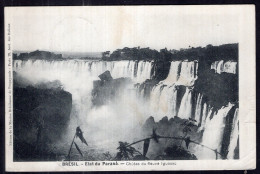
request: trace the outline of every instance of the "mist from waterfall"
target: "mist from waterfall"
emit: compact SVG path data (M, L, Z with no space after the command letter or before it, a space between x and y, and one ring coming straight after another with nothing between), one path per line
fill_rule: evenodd
M76 126L81 126L82 130L91 136L91 142L97 146L106 143L108 148L115 149L119 140L121 141L131 139L131 135L135 137L134 131L137 131L137 127L145 121L148 109L143 108L136 98L136 93L133 89L133 85L126 86L123 93L119 95L115 103L108 103L105 105L98 108L92 108L91 97L91 92L93 88L93 81L99 79L98 76L107 70L109 70L113 78L128 77L132 79L133 83L142 82L146 79L150 79L151 69L151 62L145 61L115 61L111 62L97 61L84 61L74 60L58 61L30 60L24 61L16 60L14 63L14 71L20 76L27 81L28 85L36 85L39 83L59 80L61 83L64 89L72 94L73 106L67 139L72 139ZM107 142L106 136L108 136L109 142ZM114 147L109 147L109 144Z

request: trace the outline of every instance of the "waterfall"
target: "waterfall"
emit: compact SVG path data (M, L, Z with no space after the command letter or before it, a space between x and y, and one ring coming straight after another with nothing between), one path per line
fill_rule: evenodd
M220 74L220 73L224 72L224 61L222 60L217 63L217 65L216 69L217 67L216 72Z
M180 76L177 83L179 84L177 85L192 86L197 78L197 65L196 67L197 62L195 61L190 62L186 61L184 61L181 63L181 67Z
M236 74L236 73L237 69L236 71L237 67L237 62L227 61L224 65L224 72Z
M235 111L233 121L231 134L229 148L229 152L227 156L228 159L233 159L234 157L234 152L237 145L239 133L238 124L239 123L238 120L239 120L238 117L238 107Z
M181 64L181 61L174 61L172 62L171 63L170 70L168 75L166 79L162 81L162 83L169 86L175 84L177 81L180 75L179 73L179 69Z
M152 94L151 100L152 106L151 104L151 108L153 108L153 112L150 114L154 116L156 120L160 120L162 117L167 116L172 117L177 115L177 105L176 107L177 101L177 91L176 86L172 86L170 87L166 86L158 85L154 90Z
M146 61L138 61L140 62L134 61L92 61L72 60L56 61L34 60L26 60L28 61L15 60L14 63L14 71L19 71L19 69L23 68L34 67L36 66L42 70L58 68L61 70L61 68L65 70L72 71L74 71L71 73L87 73L92 77L95 79L98 79L98 75L102 73L107 70L110 71L113 78L127 77L131 78L134 82L139 83L140 83L146 80L146 79L150 79L150 77L152 66L152 62ZM135 64L137 64L138 70L137 68L137 72L135 75ZM55 72L59 73L59 71Z
M146 79L150 79L150 78L151 73L152 65L150 62L148 63L144 61L139 61L138 66L137 72L136 81L140 83L145 81ZM133 68L134 70L134 67Z
M188 119L191 117L196 120L199 127L198 132L203 133L202 144L219 151L221 147L226 115L233 106L233 104L223 107L213 114L213 108L207 103L206 103L202 94L194 94L193 85L197 78L198 61L172 61L167 79L161 81L151 90L149 100L142 98L143 95L136 96L137 90L128 90L132 86L127 86L125 90L121 91L115 103L110 103L98 108L91 108L91 92L93 88L93 81L99 79L98 76L107 70L110 71L113 78L127 77L132 79L133 83L141 83L151 78L152 62L146 61L130 61L126 60L120 61L69 60L59 61L33 60L28 60L24 61L18 60L13 61L13 70L20 76L24 78L29 85L33 85L44 82L59 80L66 91L72 93L73 101L73 111L71 117L76 117L76 122L73 126L83 124L82 129L87 132L93 135L92 143L97 142L102 144L104 140L103 134L110 134L119 139L110 140L113 143L118 140L122 141L130 136L135 136L135 134L129 132L135 124L140 126L149 115L154 116L156 121L159 121L162 117L166 116L170 117L177 116L183 119ZM238 108L235 112L230 140L228 158L231 159L234 157L234 151L237 145L238 135ZM224 63L224 61L217 61L212 64L211 68L218 73L225 72L236 73L237 63L229 61ZM197 154L198 158L205 159L215 159L215 153L202 147ZM121 137L117 133L124 130ZM197 98L192 99L193 95ZM140 93L144 93L143 89Z
M225 119L227 115L230 110L234 105L230 103L229 102L228 106L223 107L213 114L213 115L212 119L209 118L209 114L205 125L205 129L204 131L202 140L201 144L202 144L209 147L213 149L215 149L219 152L220 152L222 141L225 125ZM212 159L216 158L216 155L213 151L206 148L202 148L199 157L205 159ZM218 160L220 157L221 156L218 156Z
M161 85L158 85L154 87L151 92L150 101L150 108L151 108L153 113L157 113L159 109L159 104L161 92Z
M176 86L171 86L173 87L169 87L168 90L168 111L167 115L172 116L176 116L177 114L177 91Z
M204 103L203 108L201 122L200 120L201 124L201 127L200 125L199 131L205 130L204 129L207 117L208 111L207 105L208 104Z
M168 86L175 85L173 84L177 85L192 86L197 78L197 67L199 66L196 66L197 62L195 61L187 62L189 61L172 61L171 63L170 70L166 79L160 82L161 83Z
M200 123L201 115L202 103L202 99L203 95L199 94L197 98L196 106L195 111L195 120L197 121L197 125L201 124Z
M153 114L160 119L166 115L171 116L175 116L179 115L179 117L183 118L187 118L191 117L192 107L192 95L190 90L186 88L186 92L181 101L180 109L179 110L179 114L177 114L177 95L178 91L175 87L179 85L188 86L186 87L192 86L197 78L197 62L195 61L187 62L189 61L172 61L168 75L165 80L159 82L157 86L152 89L151 94L150 100L153 112Z
M169 105L169 96L167 87L162 86L163 89L162 89L160 94L158 108L159 106L158 111L158 112L154 114L157 115L158 115L162 117L165 115L167 115L169 110L168 103Z
M182 99L180 107L178 114L178 118L179 117L183 119L187 119L191 117L192 111L192 99L191 90L187 88L186 87L186 91Z
M216 61L211 64L211 69L214 69L216 73L220 74L224 72L229 73L236 74L237 72L236 73L237 69L237 62L232 61L228 61L224 63L224 61L222 60L220 61Z

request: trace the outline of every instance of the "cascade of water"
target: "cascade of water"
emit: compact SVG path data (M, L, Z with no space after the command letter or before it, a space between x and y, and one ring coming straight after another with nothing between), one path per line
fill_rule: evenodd
M95 61L91 62L85 62L89 64L89 71L92 77L93 76L97 76L101 74L102 73L107 70L111 72L114 67L114 62L104 62L98 61Z
M114 64L114 68L112 70L111 74L113 78L126 77L130 77L131 79L131 74L132 74L130 69L127 68L129 61L116 61L118 62L113 62Z
M237 62L235 62L229 61L225 63L224 66L224 72L236 74Z
M217 63L217 67L216 72L220 74L222 71L223 73L224 67L224 61L222 60Z
M207 117L208 112L206 111L208 111L207 106L206 102L205 104L204 102L203 108L201 121L201 125L198 131L200 131L204 130L205 124Z
M214 116L216 112L213 112L213 108L209 107L208 110L205 122L204 130L206 126L211 120L212 113Z
M203 95L199 94L197 98L195 112L195 120L197 121L197 125L201 124L200 123L201 115L202 103L202 99Z
M175 84L177 85L192 86L197 78L197 65L196 67L197 62L195 61L190 62L184 61L172 61L171 63L170 70L166 79L160 82L161 83L165 85L170 86Z
M181 101L180 108L179 107L178 117L182 118L183 119L187 119L191 117L192 109L192 97L191 90L187 88L186 87L186 91Z
M176 86L171 86L173 87L169 87L168 90L168 111L167 115L172 116L176 116L177 114L177 91Z
M167 116L172 117L177 115L177 105L176 107L177 101L177 90L175 85L171 86L167 86L161 83L160 83L152 89L150 97L150 105L151 111L150 115L152 115L154 116L156 120L160 120L162 117Z
M234 104L229 103L228 106L223 107L213 114L213 116L211 120L210 119L208 115L208 117L205 126L205 131L204 131L202 140L201 144L202 144L218 151L220 151L221 147L222 141L225 125L225 119L227 115L230 110L234 105ZM216 157L216 153L206 148L202 148L202 150L199 156L200 158L207 159L215 159Z
M138 67L136 76L134 73L135 71L135 61L112 61L108 62L104 61L85 61L77 60L55 61L34 60L23 61L19 60L15 60L14 63L14 71L17 71L23 67L21 66L27 66L25 67L32 66L36 66L42 70L51 69L51 67L54 68L54 66L65 69L67 68L71 71L73 71L79 73L86 72L87 70L89 71L89 75L93 77L97 77L94 79L98 79L98 75L102 73L107 70L110 71L113 78L128 77L132 79L135 82L141 83L147 79L150 79L150 76L152 67L152 63L147 61L139 61L137 67Z
M217 73L221 74L223 72L236 74L237 68L237 62L232 61L228 61L224 63L224 61L222 60L220 61L216 61L211 64L211 69L214 69L216 73Z
M139 61L138 65L137 74L136 81L138 82L142 82L146 80L146 79L150 79L151 70L152 68L152 64L150 62L140 61ZM133 66L133 71L134 69L134 64Z
M161 90L161 85L158 85L154 87L151 92L150 101L150 107L153 113L157 113L159 108L159 104L161 91L160 88Z
M194 69L198 67L194 65L197 63L195 61L191 62L184 61L181 63L181 67L180 76L177 83L179 84L177 85L192 86L197 78L196 73L196 71L198 70Z
M181 74L178 74L180 64L181 66L181 61L172 61L171 64L169 73L166 79L162 81L162 83L169 86L175 84L177 81L180 75Z
M234 152L237 145L238 138L239 136L238 121L239 120L238 117L238 107L235 111L233 120L232 129L230 140L229 148L229 152L227 156L228 159L233 159L234 157Z
M114 78L125 77L129 77L137 83L140 83L146 80L146 79L150 79L150 77L152 66L151 62L143 61L139 61L137 67L137 72L135 77L135 63L137 62L131 61L118 61L114 62L111 63L114 63L114 66L111 71L112 71L111 73Z
M158 109L156 113L152 113L154 114L161 118L166 115L170 117L176 116L176 107L177 101L176 103L177 97L177 91L175 86L170 86L172 87L164 86L163 89L161 85L161 92L159 98Z
M211 69L214 69L216 73L217 65L217 61L213 62L211 65Z
M151 92L151 98L150 102L154 112L153 114L157 115L160 117L162 117L166 115L171 116L176 116L177 114L177 110L176 106L177 102L177 92L176 85L192 86L197 77L197 65L196 67L197 62L195 61L191 62L183 61L172 61L171 64L169 73L166 79L162 81L156 86L155 86ZM191 117L192 107L191 91L187 89L185 94L182 99L179 114L182 118L187 118ZM197 109L198 110L199 110L199 105ZM161 89L162 87L162 90L158 90ZM199 113L199 111L198 111L196 112Z
M159 110L155 113L153 113L157 116L155 117L158 117L158 121L160 119L167 114L169 109L168 106L168 102L169 104L168 100L169 96L168 91L168 87L164 86L161 86L161 90L159 98L158 109Z

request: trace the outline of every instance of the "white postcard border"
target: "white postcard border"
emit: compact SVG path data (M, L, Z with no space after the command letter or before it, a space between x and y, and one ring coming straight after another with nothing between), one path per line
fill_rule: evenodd
M154 7L146 6L142 8L150 8L153 10L157 8L170 8L177 9L182 8L191 13L199 10L203 8L205 14L217 11L234 14L239 16L239 28L234 28L234 30L239 30L239 113L239 126L240 154L240 160L196 160L190 161L186 160L166 161L128 161L133 165L127 165L128 162L124 161L122 165L103 165L102 161L93 161L98 164L91 166L86 166L84 162L78 162L81 166L63 166L61 162L13 162L13 146L12 139L13 127L12 122L13 118L12 105L13 99L12 92L12 84L9 83L13 80L12 73L12 36L12 22L12 13L14 13L16 8L34 8L32 7L6 7L5 10L5 97L5 132L6 171L128 171L161 170L234 170L255 169L256 165L256 99L255 79L256 75L255 68L255 5L218 5L214 6L169 6L165 7L161 6ZM120 8L118 7L49 7L52 8ZM169 165L163 166L161 162L165 163L169 162L173 164ZM159 165L151 165L157 162L159 162ZM133 7L119 7L122 8L135 8ZM49 8L47 7L36 7L39 8Z

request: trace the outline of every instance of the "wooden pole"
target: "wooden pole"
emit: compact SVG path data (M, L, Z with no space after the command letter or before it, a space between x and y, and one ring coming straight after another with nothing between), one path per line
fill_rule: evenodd
M76 132L75 134L71 144L67 157L67 159L68 157L70 162L70 155L71 151L74 141L74 140L76 136Z

